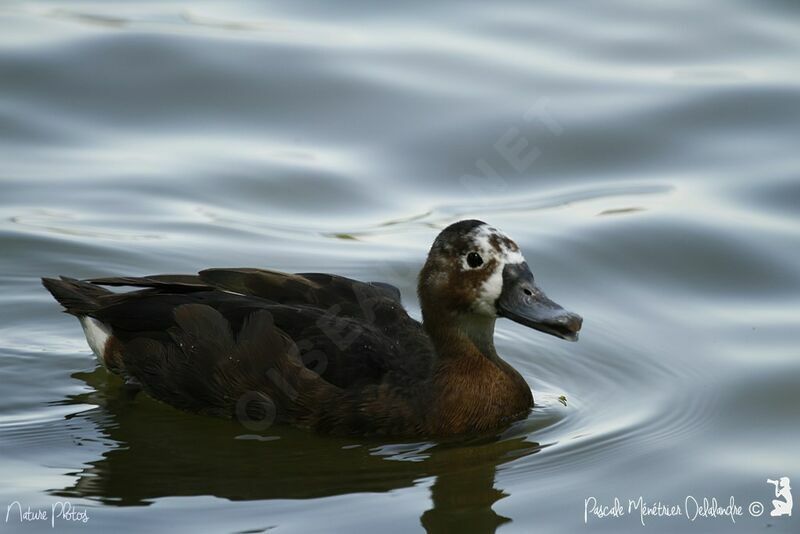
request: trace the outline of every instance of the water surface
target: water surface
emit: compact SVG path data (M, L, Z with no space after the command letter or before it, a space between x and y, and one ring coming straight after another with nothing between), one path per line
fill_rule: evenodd
M372 531L491 532L751 531L797 532L797 518L751 517L747 504L774 498L766 479L789 475L800 488L798 406L800 399L800 41L798 5L790 2L538 3L507 1L378 5L365 2L4 2L0 7L0 264L0 510L13 501L35 508L66 500L89 510L90 522L70 529L195 532L198 524L213 532L289 532ZM415 276L438 229L468 216L492 222L519 242L547 294L586 318L580 343L570 344L504 321L498 323L497 348L527 379L539 404L527 418L496 436L442 443L331 439L277 426L256 432L236 423L186 415L141 396L131 403L91 355L76 321L62 314L37 279L59 273L77 277L195 271L210 266L260 266L289 271L321 271L393 283L416 318ZM687 494L745 506L738 520L651 518L643 529L635 517L583 521L586 497L684 504ZM11 517L1 528L24 532L49 530L49 524L20 523Z

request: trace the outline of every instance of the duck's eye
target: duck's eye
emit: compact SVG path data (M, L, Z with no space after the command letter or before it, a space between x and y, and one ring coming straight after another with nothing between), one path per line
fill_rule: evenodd
M476 252L470 252L467 256L467 263L470 268L476 268L482 265L483 261L482 257Z

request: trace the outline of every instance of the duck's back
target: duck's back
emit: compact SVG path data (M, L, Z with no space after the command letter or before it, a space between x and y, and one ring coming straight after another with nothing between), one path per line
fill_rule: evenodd
M399 301L399 292L391 286L324 274L291 274L255 269L211 269L195 275L164 275L136 278L109 278L87 281L45 279L44 284L70 313L80 317L90 343L109 369L138 384L151 396L190 412L258 420L269 418L338 433L381 433L380 422L363 420L358 412L373 403L415 397L412 389L429 377L434 351L420 324L408 316ZM112 293L98 285L144 287L129 293ZM411 408L398 405L398 413Z

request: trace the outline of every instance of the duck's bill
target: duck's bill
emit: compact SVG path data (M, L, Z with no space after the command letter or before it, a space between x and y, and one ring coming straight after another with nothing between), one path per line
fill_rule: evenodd
M502 316L529 327L566 340L573 341L578 341L578 333L582 325L582 318L578 315L567 311L547 297L533 282L533 276L527 264L523 262L519 264L509 264L504 267L503 276L503 288L496 304L498 315Z

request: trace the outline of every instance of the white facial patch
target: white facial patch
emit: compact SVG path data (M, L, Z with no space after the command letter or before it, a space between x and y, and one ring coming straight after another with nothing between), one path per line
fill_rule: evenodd
M481 285L478 291L478 296L473 304L473 310L480 314L496 316L496 303L502 292L503 284L503 269L508 264L518 264L526 261L518 247L514 250L508 243L512 241L502 232L496 228L488 225L481 225L472 231L471 236L475 247L474 251L479 253L483 259L485 265L491 259L496 259L496 265L490 275ZM465 258L462 258L463 267L466 271L470 268ZM499 250L492 243L492 236L501 238L493 240L498 244Z

